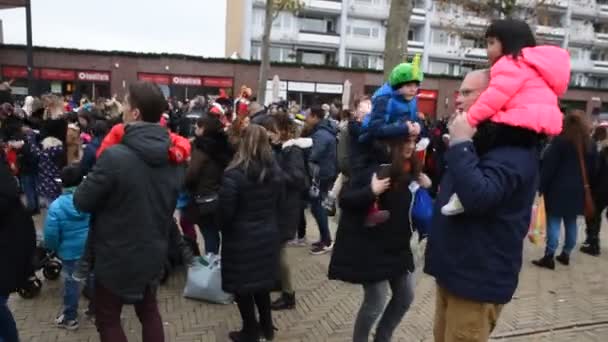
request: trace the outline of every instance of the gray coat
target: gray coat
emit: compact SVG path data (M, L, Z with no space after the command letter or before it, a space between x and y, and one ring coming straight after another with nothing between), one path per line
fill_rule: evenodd
M145 123L135 123L126 126L122 143L109 148L103 152L93 169L74 194L74 204L79 210L94 214L91 225L92 253L96 279L106 288L126 301L136 301L142 298L146 287L157 284L162 269L167 259L169 236L178 193L183 182L183 168L169 163L168 153L170 139L166 129L157 124Z

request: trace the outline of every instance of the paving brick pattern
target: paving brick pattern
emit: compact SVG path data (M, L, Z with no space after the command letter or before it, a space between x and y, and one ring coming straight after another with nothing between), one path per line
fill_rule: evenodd
M493 337L494 340L518 342L531 341L579 342L588 341L608 341L608 249L599 259L575 253L570 268L558 265L556 271L541 270L530 265L530 260L542 255L542 249L526 242L524 265L520 278L519 288L514 299L505 309ZM361 287L327 280L326 273L330 256L310 256L306 248L289 248L289 260L293 267L294 283L297 293L297 308L291 311L276 313L274 319L279 331L276 341L349 341L355 316L362 297ZM215 305L185 299L181 295L185 278L184 272L177 272L159 292L158 300L163 319L167 341L183 342L198 341L202 342L227 341L227 332L240 328L240 319L236 305ZM25 300L13 295L10 304L16 318L23 341L99 341L92 322L82 321L80 329L74 333L56 329L52 323L60 308L61 298L60 281L46 281L41 296L32 300ZM433 279L418 272L415 302L395 334L394 341L432 341L432 322L434 306L434 284ZM123 324L130 341L140 341L140 325L131 307L125 307L123 314ZM309 230L311 237L316 235L316 228L310 219ZM84 298L81 302L81 311L85 303Z

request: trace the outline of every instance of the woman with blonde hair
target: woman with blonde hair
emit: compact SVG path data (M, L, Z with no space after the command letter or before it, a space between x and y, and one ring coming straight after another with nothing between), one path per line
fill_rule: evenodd
M242 139L234 158L225 171L219 195L219 207L220 227L222 234L222 284L225 291L234 294L243 322L242 330L229 333L231 341L249 342L258 341L261 327L261 332L268 342L274 338L274 330L271 313L270 292L278 278L280 239L278 224L278 216L282 190L281 171L275 161L266 130L259 125L251 125L243 131ZM259 324L255 312L256 306L259 316Z

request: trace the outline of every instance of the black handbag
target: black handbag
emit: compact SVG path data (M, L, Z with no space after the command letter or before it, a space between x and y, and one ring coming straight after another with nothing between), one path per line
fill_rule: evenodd
M206 195L197 195L193 197L194 203L198 209L199 216L206 216L211 214L215 214L218 208L219 201L219 197L217 193Z

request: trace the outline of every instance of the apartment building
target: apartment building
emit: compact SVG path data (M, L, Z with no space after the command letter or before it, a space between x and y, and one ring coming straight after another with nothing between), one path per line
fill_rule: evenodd
M272 61L335 65L356 68L383 69L384 38L391 0L303 0L305 6L297 13L281 12L273 23L270 56ZM608 0L519 0L521 6L516 14L532 24L538 39L541 43L563 46L570 50L572 58L572 85L585 87L608 88ZM434 74L457 76L486 64L485 44L482 33L489 21L456 5L439 5L431 0L415 0L408 35L408 53L422 53L425 72ZM229 0L227 11L226 55L250 59L259 59L265 12L265 0Z

